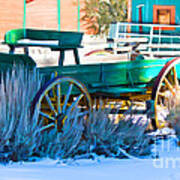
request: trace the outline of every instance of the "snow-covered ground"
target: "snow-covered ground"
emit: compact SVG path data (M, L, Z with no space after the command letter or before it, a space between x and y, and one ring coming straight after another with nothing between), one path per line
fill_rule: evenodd
M180 180L180 148L176 144L176 138L172 137L167 140L159 140L156 145L153 149L154 153L152 154L159 156L158 160L151 157L149 157L138 159L119 159L100 157L96 157L95 160L85 159L73 161L74 160L68 160L65 162L57 160L44 159L37 162L27 162L11 163L7 165L0 165L0 180L101 180L99 179L108 180L133 180L145 180Z
M66 164L57 164L56 161L46 160L36 163L30 163L14 164L0 167L0 179L3 180L100 180L98 179L108 180L112 179L117 180L129 180L133 179L144 180L144 179L149 180L162 180L166 179L173 180L180 180L180 173L179 168L156 168L154 163L151 159L141 161L135 160L128 160L106 159L100 159L99 161L95 160L94 161L90 160L84 160L78 161L68 165Z

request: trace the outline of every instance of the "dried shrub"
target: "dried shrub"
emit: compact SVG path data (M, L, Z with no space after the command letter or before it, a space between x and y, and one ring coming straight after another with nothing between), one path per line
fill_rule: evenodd
M174 129L176 133L177 137L179 140L180 142L180 104L177 104L179 105L172 107L174 108L171 108L170 112L167 118L167 121L170 127Z
M30 107L32 99L35 95L35 93L39 90L41 83L41 78L38 72L34 69L33 71L29 71L21 67L16 67L11 71L7 72L4 76L2 75L0 87L0 127L1 125L0 134L0 161L2 162L28 160L33 158L34 156L39 157L63 158L73 156L73 151L80 140L82 135L83 129L83 120L77 107L74 110L67 119L66 123L64 125L62 132L57 132L56 127L52 130L47 131L43 131L42 125L39 121L39 114L35 111L34 115L30 114Z
M14 67L13 69L7 72L1 76L0 93L0 127L1 125L0 132L0 154L1 152L0 160L8 160L10 159L16 161L23 159L28 156L32 156L32 150L36 145L35 141L39 140L38 139L38 135L36 130L37 128L37 121L38 113L31 117L29 109L30 103L35 92L39 89L41 80L38 74L34 68L31 72L23 67Z
M53 129L49 131L44 131L41 135L41 145L39 151L36 153L39 153L41 157L45 157L47 156L54 159L62 159L74 157L77 153L78 146L80 142L84 129L83 123L83 119L80 115L79 110L78 108L75 108L72 113L68 116L61 132L58 132L56 128Z
M133 156L147 155L151 153L151 138L145 133L148 123L144 123L141 118L137 118L133 115L127 116L122 120L116 123L116 116L109 118L109 114L111 110L110 108L106 109L100 108L99 110L95 110L91 113L90 118L86 127L84 138L81 143L85 147L80 149L84 150L87 153L105 154L106 156L115 157L127 157L131 158L133 154Z
M41 85L41 79L39 73L35 70L30 72L22 68L16 67L11 71L7 72L1 79L0 90L0 127L1 125L0 134L0 161L3 162L29 160L33 160L37 158L48 157L55 159L64 159L71 158L75 159L80 158L87 158L91 157L95 154L99 155L104 154L111 157L129 157L133 156L146 155L150 153L150 138L145 133L147 123L143 124L141 119L135 120L133 116L129 117L115 124L115 117L110 118L109 116L110 108L107 109L99 108L99 110L94 110L90 115L89 119L85 122L82 115L77 106L68 117L61 132L57 132L56 128L50 130L44 131L41 123L39 123L39 117L38 112L35 111L34 115L30 114L30 102Z
M83 130L83 120L77 107L74 110L67 119L66 123L64 125L62 132L57 132L56 127L52 130L47 131L43 131L42 125L39 121L39 114L35 111L34 115L30 114L30 107L32 99L41 86L41 78L38 72L34 69L33 71L29 71L23 67L14 67L12 71L8 71L8 72L1 76L0 91L0 127L1 125L0 134L0 161L2 162L27 160L31 159L32 160L35 156L38 157L64 158L72 156L76 146L79 142L81 138Z

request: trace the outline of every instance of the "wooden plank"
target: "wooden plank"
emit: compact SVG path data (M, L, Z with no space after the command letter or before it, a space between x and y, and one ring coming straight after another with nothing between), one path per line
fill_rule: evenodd
M134 23L130 22L132 23L122 22L117 22L118 27L119 25L130 26L136 26L134 27L142 26L151 28L156 27L163 27L161 28L166 27L171 27L180 28L180 25L174 25L170 24L172 25L164 24L149 24L145 23L147 24L143 23L139 24L140 23Z
M86 57L81 58L81 64L85 64L83 65L88 64L103 63L103 64L106 63L115 63L124 61L128 61L130 60L128 54L129 53L123 53L119 54L105 55L104 56L102 55L97 56L99 55L97 55Z
M123 42L124 43L134 43L132 42L139 43L143 43L148 42L148 38L141 38L133 37L135 38L126 37L124 38L114 38L114 42L117 43Z
M32 46L34 45L38 45L41 46L42 45L47 46L54 45L58 46L59 45L59 41L57 40L47 40L41 41L43 40L38 40L24 39L20 39L22 40L18 40L17 43L17 44L21 45L19 44L24 44Z
M95 91L97 91L97 93L102 93L104 95L111 95L111 97L119 97L122 95L120 94L129 93L145 93L146 91L147 90L143 88L139 88L133 87L135 88L130 87L132 88L122 87L113 87L105 88L101 87Z
M140 54L145 55L161 56L165 56L163 57L168 56L173 56L171 57L176 56L180 56L180 51L140 51Z
M127 36L142 37L150 37L150 34L145 34L135 33L121 32L123 33L118 33L118 35L122 35L122 39L123 37L126 38ZM161 34L161 36L160 34L161 38L176 38L180 39L180 36L174 35L167 35ZM153 38L159 38L159 34L153 34Z
M171 48L175 49L180 48L180 44L150 44L149 47L152 48Z
M132 51L132 46L123 46L121 47L113 48L114 52L115 51L127 52Z

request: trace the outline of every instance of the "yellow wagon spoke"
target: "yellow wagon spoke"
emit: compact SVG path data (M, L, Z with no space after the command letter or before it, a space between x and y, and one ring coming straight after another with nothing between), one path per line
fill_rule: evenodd
M61 105L61 87L59 83L57 86L57 101L58 113L60 114L62 112Z
M47 114L41 111L39 111L39 113L40 115L45 117L53 121L55 121L55 118L54 118Z
M62 111L64 113L67 106L67 104L68 102L72 91L73 85L74 84L70 83L67 94L66 93L65 98Z
M51 123L47 125L46 125L42 127L41 126L40 132L54 127L55 125L55 123Z
M176 67L174 66L172 69L174 77L175 85L176 89L179 89L179 83L177 75Z
M172 85L168 80L166 77L164 79L165 83L172 94L175 95L175 93Z
M157 94L163 97L165 97L166 93L165 95L165 92L160 92Z
M80 94L82 95L79 95L76 99L71 105L68 109L67 111L67 115L68 114L73 110L75 106L77 106L79 102L84 96L84 94Z
M51 109L55 114L57 117L57 113L52 102L51 101L51 100L47 93L45 95L46 101L47 99L48 104Z

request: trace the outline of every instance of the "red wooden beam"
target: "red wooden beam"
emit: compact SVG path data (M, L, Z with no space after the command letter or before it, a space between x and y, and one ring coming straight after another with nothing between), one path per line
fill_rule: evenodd
M142 7L139 7L139 22L141 25L142 21ZM139 26L139 32L142 33L142 26Z
M31 2L35 0L26 0L26 3L30 3Z

